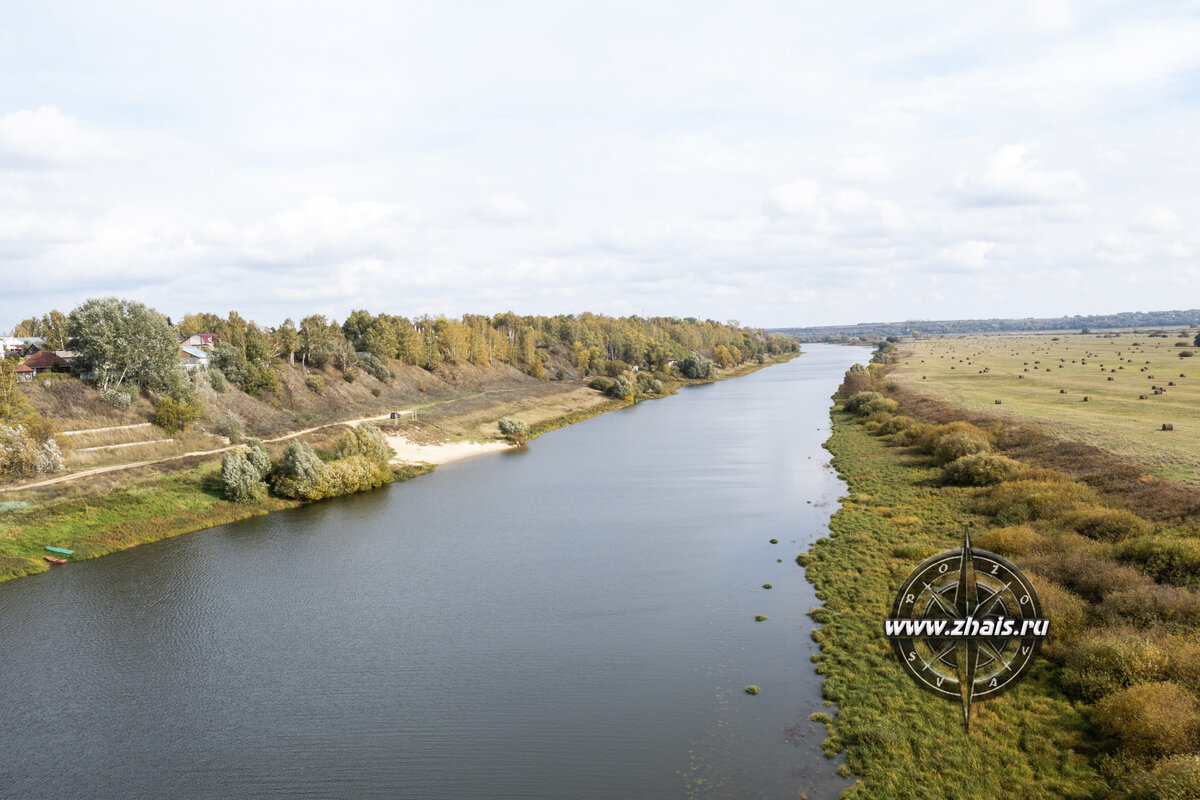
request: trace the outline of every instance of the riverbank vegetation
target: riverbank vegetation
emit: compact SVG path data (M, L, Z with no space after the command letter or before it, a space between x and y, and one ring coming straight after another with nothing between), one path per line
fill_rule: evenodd
M839 709L828 725L827 752L846 751L846 770L860 777L848 797L919 796L922 786L938 797L981 798L993 796L1143 798L1200 796L1200 519L1194 493L1156 478L1125 484L1111 455L1098 448L1065 443L1032 425L975 416L911 391L890 379L887 365L851 369L840 391L829 448L850 492L831 522L831 534L799 557L826 606L815 611L824 695ZM968 737L956 709L918 689L895 664L881 625L901 581L922 557L956 546L963 522L975 525L975 544L1009 557L1033 579L1052 627L1037 667L1011 692L976 707Z

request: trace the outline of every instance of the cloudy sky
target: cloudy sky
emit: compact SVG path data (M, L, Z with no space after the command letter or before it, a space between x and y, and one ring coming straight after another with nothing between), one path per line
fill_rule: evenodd
M0 13L0 333L24 317L110 293L142 300L169 314L234 309L267 324L316 312L342 317L356 307L407 315L516 312L692 315L764 326L833 324L880 320L1076 314L1200 307L1200 6L1195 2L1060 3L600 2L412 3L390 2L50 2L9 2Z

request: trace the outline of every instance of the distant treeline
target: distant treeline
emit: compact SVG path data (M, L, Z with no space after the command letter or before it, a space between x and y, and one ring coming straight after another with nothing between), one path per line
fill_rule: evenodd
M858 340L873 340L888 336L909 336L921 334L952 334L1052 330L1082 330L1086 328L1132 328L1200 325L1200 309L1142 312L1125 312L1107 315L1069 316L1049 318L943 320L914 320L886 323L861 323L852 325L782 328L771 331L789 334L801 341L838 342Z

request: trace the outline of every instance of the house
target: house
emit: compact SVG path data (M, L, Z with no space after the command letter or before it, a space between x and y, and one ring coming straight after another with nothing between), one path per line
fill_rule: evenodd
M71 372L71 365L54 351L42 350L31 356L16 368L19 375L28 375L27 380L31 380L34 376L47 372ZM23 371L22 367L26 368L28 372Z
M219 335L208 333L198 333L185 337L180 335L179 340L180 346L205 347L214 347L219 341Z
M15 370L17 379L20 381L32 381L35 374L34 369L23 363L17 365Z
M197 346L185 345L181 345L179 355L181 365L186 369L194 369L202 367L207 367L211 359L211 354Z
M0 337L0 357L6 354L14 352L19 353L25 353L28 347L41 341L40 337L21 337L9 336L7 337Z

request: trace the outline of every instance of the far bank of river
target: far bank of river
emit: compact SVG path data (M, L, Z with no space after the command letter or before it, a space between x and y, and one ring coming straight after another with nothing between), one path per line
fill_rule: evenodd
M0 709L0 783L20 797L631 797L836 797L846 783L817 748L825 733L807 717L823 709L807 610L819 603L792 557L822 535L844 486L826 466L830 397L850 363L866 360L866 349L812 345L803 357L736 380L685 389L674 397L609 413L540 438L529 447L444 465L438 477L225 525L0 586L0 674L6 675L6 701ZM46 754L70 754L54 762L55 781L45 781Z

